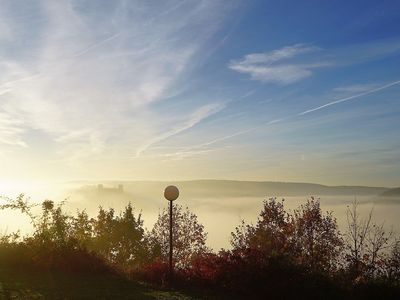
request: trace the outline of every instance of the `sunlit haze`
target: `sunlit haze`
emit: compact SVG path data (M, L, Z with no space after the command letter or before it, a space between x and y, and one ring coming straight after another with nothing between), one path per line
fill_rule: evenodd
M400 102L400 47L398 3L381 7L380 2L365 2L361 7L348 3L292 2L289 6L283 1L76 1L66 1L2 1L0 11L0 126L1 186L31 184L53 180L182 180L203 178L311 182L333 185L356 185L395 186L399 184L400 164Z
M400 0L333 1L300 0L0 0L0 299L374 299L400 299Z

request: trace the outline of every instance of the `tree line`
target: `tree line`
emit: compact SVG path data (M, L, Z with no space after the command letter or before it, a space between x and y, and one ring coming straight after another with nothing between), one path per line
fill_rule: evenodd
M400 242L391 231L374 222L372 212L364 217L359 214L359 204L356 200L347 210L347 229L343 232L339 231L337 221L332 212L322 212L319 199L312 197L292 212L285 210L284 201L273 198L265 199L256 224L250 224L242 221L231 234L231 249L215 252L206 246L207 233L195 214L183 206L175 205L173 209L175 286L185 288L196 288L213 292L230 298L268 294L273 298L291 299L311 295L315 298L383 298L398 297L400 284ZM74 215L67 214L63 209L63 203L56 205L53 201L45 200L41 205L41 211L38 215L32 212L34 207L23 194L15 199L4 198L0 209L17 209L29 216L34 228L32 235L22 236L18 233L4 234L0 240L0 265L7 265L16 268L27 268L96 274L105 273L122 274L130 278L160 285L167 285L169 229L169 216L166 208L158 214L158 218L152 229L148 230L144 227L141 213L135 213L134 207L130 203L118 214L114 209L99 207L96 217L89 217L85 210L79 211Z

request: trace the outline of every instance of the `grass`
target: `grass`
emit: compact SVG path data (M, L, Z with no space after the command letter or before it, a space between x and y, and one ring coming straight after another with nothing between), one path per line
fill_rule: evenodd
M163 290L155 288L145 284L128 280L122 277L114 276L103 276L62 274L51 272L38 272L22 270L13 270L1 268L0 271L0 299L141 299L145 300L150 299L158 299L162 300L177 299L195 299L195 298L178 291Z

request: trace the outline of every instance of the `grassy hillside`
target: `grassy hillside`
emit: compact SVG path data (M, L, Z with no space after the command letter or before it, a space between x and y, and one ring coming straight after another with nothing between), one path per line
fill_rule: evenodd
M0 268L0 299L145 299L166 299L195 299L181 293L157 289L151 287L137 282L130 281L122 277L112 276L90 276L71 274L63 274L51 272L35 272L27 270L13 270Z

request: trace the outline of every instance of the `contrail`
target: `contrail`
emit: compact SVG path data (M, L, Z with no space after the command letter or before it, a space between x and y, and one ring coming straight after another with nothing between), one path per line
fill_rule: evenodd
M0 84L0 88L3 88L8 86L8 85L23 81L32 79L41 75L40 71L31 75L17 79L6 82ZM8 89L7 91L9 91Z
M234 137L245 134L254 130L258 128L254 127L249 129L248 129L237 132L230 135L215 139L211 141L198 145L197 145L183 149L183 151L187 151L191 150L205 147Z
M209 117L219 112L226 107L224 104L216 102L216 103L209 104L201 107L197 110L194 113L182 126L178 127L158 136L157 136L144 145L137 149L135 157L139 157L142 153L148 149L153 145L170 138L171 137L181 133L195 126L203 121Z
M78 57L88 52L93 49L98 47L116 38L121 35L121 32L119 32L105 39L98 42L94 43L86 48L74 54L72 57Z
M357 98L370 94L374 93L381 90L388 88L395 85L400 84L400 80L399 80L371 90L355 95L330 102L321 106L316 107L302 112L297 115L301 116L299 115L304 115L310 113L339 103L344 102Z
M182 150L184 151L188 151L201 148L206 147L225 140L230 139L237 136L245 134L263 127L269 125L275 124L280 122L286 120L293 118L297 116L301 116L330 106L336 104L354 99L370 94L383 90L396 85L400 84L400 80L399 80L374 89L369 90L365 92L359 94L333 101L323 105L304 111L295 115L292 115L285 118L276 119L246 130L239 131L235 133L222 137L213 140L202 144L189 147Z
M172 12L173 11L178 9L186 3L186 0L184 0L178 3L174 6L160 13L151 19L151 21L153 21L158 18L164 15L166 15Z
M256 130L267 125L271 125L282 121L288 119L286 118L280 118L282 119L277 119L270 121L267 122L262 125L261 125L237 132L230 135L229 135L215 139L208 142L193 146L185 148L180 152L184 153L191 150L200 149L217 143L220 142L245 134Z
M82 55L93 49L98 47L116 38L122 34L122 32L119 32L105 39L95 43L80 51L73 55L73 57L77 57ZM175 10L179 9L180 7L186 3L186 0L183 0L174 6L160 13L154 17L149 20L146 24L147 25L155 20L160 17L168 14Z

